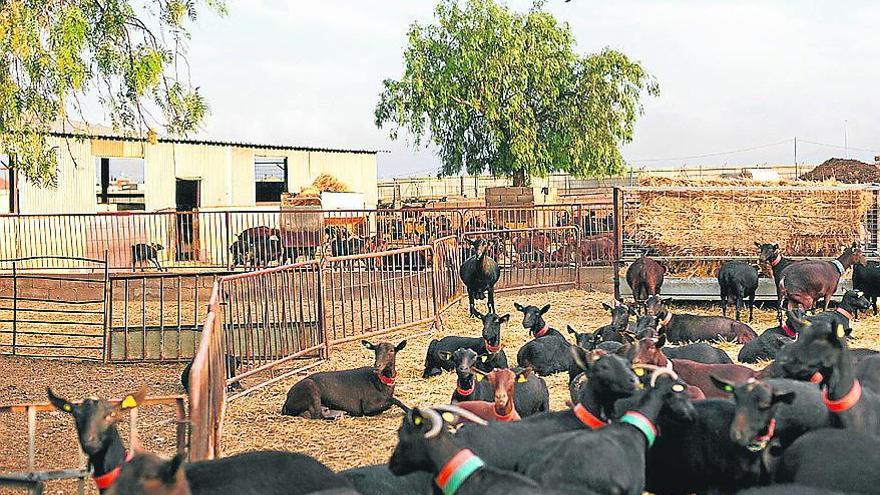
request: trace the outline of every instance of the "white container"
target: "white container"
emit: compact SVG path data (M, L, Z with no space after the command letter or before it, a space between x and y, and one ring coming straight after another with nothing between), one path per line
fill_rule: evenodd
M321 192L321 207L325 210L355 210L364 209L365 202L363 193L347 193Z

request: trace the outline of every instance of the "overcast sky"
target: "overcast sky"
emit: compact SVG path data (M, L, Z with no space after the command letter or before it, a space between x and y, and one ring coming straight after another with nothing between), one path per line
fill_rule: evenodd
M851 157L870 160L880 152L880 28L880 1L855 1L571 0L548 0L548 9L571 26L582 54L611 46L642 62L661 84L661 97L645 100L646 113L638 124L634 141L622 151L635 166L790 163L794 160L792 138L799 137L798 158L800 162L815 162L843 154L845 120ZM438 161L429 150L414 150L404 141L393 142L374 125L373 113L383 78L400 77L406 30L412 21L431 22L434 2L429 0L324 0L317 2L278 0L228 0L229 13L225 18L204 14L194 30L190 50L193 77L213 107L204 134L216 138L305 145L391 150L379 158L380 177L435 171ZM680 158L765 146L749 152L694 158ZM531 1L515 0L507 4L522 11ZM835 145L841 149L810 144L805 141Z

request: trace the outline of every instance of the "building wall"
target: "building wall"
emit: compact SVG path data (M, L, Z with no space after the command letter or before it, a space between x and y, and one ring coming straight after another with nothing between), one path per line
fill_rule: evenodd
M87 140L65 140L53 137L49 139L55 147L58 166L56 187L39 187L22 178L19 184L19 197L21 214L72 213L95 213L97 208L95 192L95 161L91 151L91 142Z
M229 207L232 195L228 173L232 166L233 148L225 146L209 146L168 143L160 143L155 145L145 144L146 209L150 211L176 208L176 179L201 180L200 192L201 206L205 208Z
M296 151L288 153L289 191L296 193L313 182L316 177L323 173L329 173L348 186L349 190L353 192L360 192L364 194L366 208L375 208L377 201L377 162L375 154L364 154Z

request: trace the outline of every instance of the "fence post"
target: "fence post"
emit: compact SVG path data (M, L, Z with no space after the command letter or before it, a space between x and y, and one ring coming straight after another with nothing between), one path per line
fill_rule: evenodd
M615 299L621 299L620 292L620 262L623 250L622 243L622 203L623 197L621 189L618 187L613 188L613 212L612 219L614 223L614 241L615 245L614 252L614 260L613 265L614 269L613 278L614 293Z
M318 306L318 319L323 337L324 341L324 348L322 353L324 359L329 359L331 352L331 342L328 325L326 317L326 298L324 292L324 278L326 259L322 259L318 264L318 269L316 273Z
M433 270L432 281L432 294L434 310L434 324L435 330L439 331L443 329L443 324L441 316L440 304L438 296L440 283L442 285L440 262L436 247L437 245L437 240L431 242L430 246L431 248L430 252L432 257Z
M12 355L16 355L17 351L17 318L18 296L17 261L13 261L12 265L13 271L13 285L12 292L13 302L12 325Z
M104 256L104 273L103 279L104 285L102 293L103 295L103 340L104 340L102 361L106 364L108 361L110 339L108 339L109 326L107 321L110 321L107 302L110 295L108 288L112 286L109 283L108 250L105 249Z
M232 271L232 262L229 250L229 248L231 245L231 231L230 212L226 211L224 216L225 234L226 241L225 246L223 250L223 255L226 259L226 267L227 271Z

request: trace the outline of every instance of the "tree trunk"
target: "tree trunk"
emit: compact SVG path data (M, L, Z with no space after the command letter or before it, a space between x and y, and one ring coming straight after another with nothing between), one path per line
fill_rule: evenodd
M513 172L513 187L523 187L527 185L526 183L525 172L523 169L518 169Z

